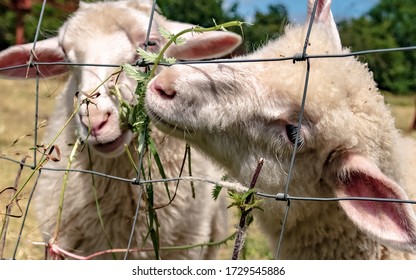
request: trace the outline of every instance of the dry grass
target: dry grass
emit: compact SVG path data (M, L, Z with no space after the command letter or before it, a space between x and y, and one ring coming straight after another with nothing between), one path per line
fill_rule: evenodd
M0 82L1 95L0 116L0 155L19 161L23 158L28 157L25 162L33 166L33 151L29 149L34 148L34 126L36 87L35 81L31 80L2 80ZM36 222L30 211L29 216L22 236L20 248L17 252L16 259L38 259L43 257L44 251L44 247L39 245L34 245L31 241L41 241L42 239L37 229ZM39 122L46 120L53 106L55 97L60 91L64 82L59 79L41 81L39 88ZM2 159L0 161L0 191L8 187L14 187L19 165L15 163ZM10 218L10 222L7 232L7 241L3 258L11 258L14 251L17 238L20 228L22 218ZM0 196L0 213L3 214L6 206L12 195L12 191L5 191ZM19 204L25 212L28 196L33 185L32 181L22 193ZM31 172L31 168L25 168L20 177L19 186L28 178ZM12 209L12 214L18 215L21 213L15 204ZM40 128L38 132L41 140L45 128ZM0 222L5 218L1 215ZM42 144L40 139L37 143Z
M0 114L0 154L19 161L25 156L29 156L26 163L33 164L33 155L34 139L33 135L35 108L35 82L30 80L0 80L1 97ZM31 241L42 241L41 233L37 231L36 221L30 213L23 235L19 251L16 256L17 259L43 259L44 247L40 245L34 245ZM392 112L395 117L397 127L406 133L411 124L415 112L414 103L414 97L397 97L387 94L386 99L391 105ZM52 109L56 95L60 92L64 84L63 79L41 80L39 102L39 121L47 120L48 116ZM268 243L259 228L255 226L249 229L245 255L247 259L268 259L274 257L268 249ZM0 191L7 187L13 187L19 165L0 158ZM20 227L21 219L11 217L7 235L7 240L4 258L11 258ZM220 259L230 259L234 243L230 241L222 250L220 255ZM0 213L4 213L5 207L11 197L11 192L5 192L0 195ZM30 189L33 184L29 184L28 189L23 192L20 203L24 211ZM21 177L19 185L29 176L31 170L26 168ZM230 226L233 229L238 219L236 213ZM13 207L13 214L19 214L18 207ZM45 128L41 128L39 132L40 140ZM1 214L0 223L5 218ZM412 131L412 136L416 137L416 133ZM41 140L37 143L42 144Z

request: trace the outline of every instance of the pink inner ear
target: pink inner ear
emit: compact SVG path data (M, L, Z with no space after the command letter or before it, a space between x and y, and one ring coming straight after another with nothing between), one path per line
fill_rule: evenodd
M61 62L65 61L65 55L58 43L58 39L54 37L49 39L38 41L33 59L34 62ZM11 46L7 49L0 52L0 68L23 65L29 63L31 51L33 47L33 43L27 43L29 44ZM1 71L0 75L18 78L35 78L37 72L34 67L20 67L5 71ZM69 70L68 66L64 65L38 65L37 67L40 77L48 77L63 74Z
M4 67L22 65L29 63L30 54L27 50L23 50L18 52L14 52L13 55L5 57L1 61L0 67ZM0 75L3 75L11 77L24 78L36 78L36 69L33 67L23 67L21 68L17 68L0 72ZM57 75L62 74L68 71L68 66L62 65L37 65L40 77L48 77ZM34 57L33 61L46 62L64 62L64 57L56 52L42 52L40 53L36 53L36 57Z
M190 43L186 53L187 59L198 59L202 57L206 58L217 57L219 53L220 55L224 55L229 52L229 49L236 45L236 39L232 37L226 37L216 40L202 40L202 42L196 44Z
M414 214L410 205L401 203L382 202L370 201L359 201L347 200L339 202L342 207L351 220L357 224L360 228L387 243L395 243L396 245L408 242L415 243L415 225ZM350 172L345 178L341 179L341 183L337 188L336 192L338 197L359 197L400 199L406 200L408 199L402 190L396 183L385 176L378 170L370 170L363 171L365 172L355 170Z
M232 51L239 45L241 41L241 37L235 34L220 31L216 31L202 34L203 35L198 35L193 38L188 39L184 46L171 46L168 50L167 55L172 56L179 59L188 60L206 59L222 57L228 54Z
M331 10L330 9L331 1L319 1L317 7L317 15L322 19L326 19L323 21L329 21L328 17L330 17Z
M67 65L39 65L38 68L41 77L48 77L58 75L65 73L69 70ZM63 62L65 61L65 57L61 53L53 52L41 52L34 60L34 61L45 62ZM33 68L31 68L29 74L35 76L37 71Z

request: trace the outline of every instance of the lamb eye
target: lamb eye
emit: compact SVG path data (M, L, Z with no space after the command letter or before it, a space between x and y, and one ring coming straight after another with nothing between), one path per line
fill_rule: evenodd
M290 124L289 124L287 125L286 126L286 132L289 139L293 145L294 145L296 141L296 137L298 132L298 127ZM297 148L299 149L303 147L304 145L304 139L301 133L299 136Z
M156 46L159 44L155 41L148 41L147 44L147 46Z
M141 42L139 45L139 47L148 51L155 52L160 48L160 44L159 40L153 39L150 40Z
M159 46L159 42L155 40L150 40L146 42L143 45L144 48L148 48L149 50L153 51L157 50Z

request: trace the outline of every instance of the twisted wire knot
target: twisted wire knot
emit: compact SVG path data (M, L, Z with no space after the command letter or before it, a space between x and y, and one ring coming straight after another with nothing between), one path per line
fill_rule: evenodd
M307 54L305 53L296 53L295 55L294 53L293 60L293 64L294 64L298 61L305 61L307 57Z
M287 201L288 199L287 200L287 195L284 193L277 193L275 197L275 200L282 201Z
M135 65L139 67L145 67L149 65L143 58L139 58L136 63Z

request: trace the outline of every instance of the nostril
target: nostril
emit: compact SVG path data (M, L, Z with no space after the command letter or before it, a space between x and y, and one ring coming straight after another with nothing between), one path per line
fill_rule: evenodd
M170 87L166 87L162 85L156 81L154 81L151 86L152 91L158 94L163 98L167 99L171 99L176 95L176 91L172 88Z
M96 126L97 127L93 127L93 130L99 131L100 130L105 126L108 121L109 117L110 117L110 113L107 113L106 116L103 117L100 123L99 121Z

